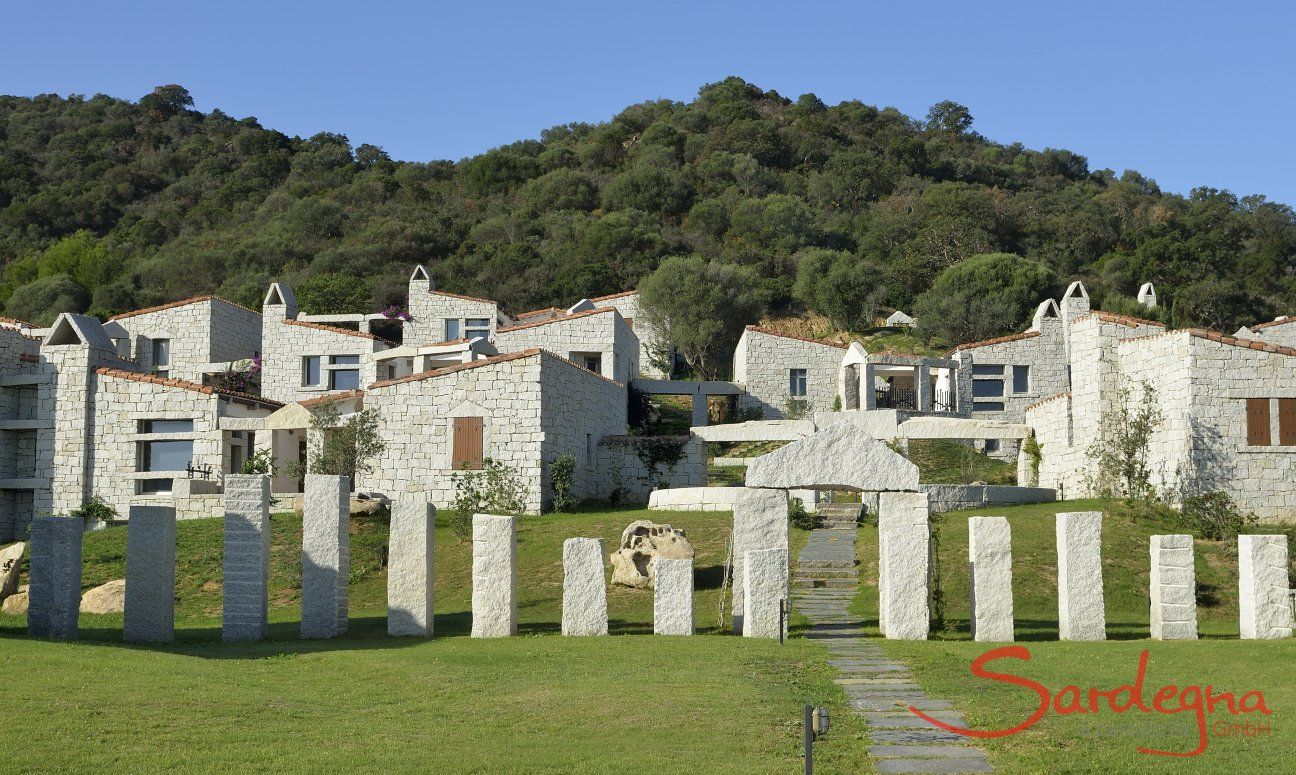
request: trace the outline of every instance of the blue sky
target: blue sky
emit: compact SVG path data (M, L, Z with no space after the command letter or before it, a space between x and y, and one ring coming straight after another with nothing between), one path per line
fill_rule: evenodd
M50 0L7 2L0 50L0 94L103 93L136 99L161 82L186 85L202 111L218 107L236 117L255 116L266 126L302 136L326 129L381 146L400 159L461 158L564 122L606 120L626 105L651 99L691 100L700 85L734 74L790 97L812 91L830 105L851 98L921 116L934 102L951 98L971 108L976 130L997 141L1066 148L1088 156L1092 168L1136 169L1175 192L1206 185L1296 204L1296 156L1293 152L1296 3L1161 2L839 3L692 2L402 3L171 2L73 3Z

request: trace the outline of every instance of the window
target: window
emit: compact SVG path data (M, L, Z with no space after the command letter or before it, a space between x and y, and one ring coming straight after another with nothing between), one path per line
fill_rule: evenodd
M483 468L484 456L484 420L480 417L459 417L453 419L453 434L452 467L457 470L479 470Z
M1278 402L1279 428L1279 444L1285 446L1296 446L1296 398L1280 398Z
M1013 393L1026 393L1030 392L1030 387L1029 366L1023 365L1015 365L1013 368Z
M1002 402L975 402L973 405L973 412L988 411L1004 411L1006 405Z
M193 419L187 419L175 420L165 419L140 420L140 433L193 433Z
M184 471L192 464L193 448L193 440L167 440L165 441L149 441L139 442L140 448L139 471L145 472L166 471Z
M120 357L126 359L131 359L131 342L129 338L122 338L114 341L116 353Z
M1004 370L1004 366L995 364L974 364L972 368L973 377L982 376L988 376L999 377L1003 376Z
M1270 401L1266 398L1248 398L1246 402L1247 442L1248 446L1267 446L1271 444L1270 418Z
M139 485L140 494L170 494L173 490L173 479L165 478L163 479L148 479L140 480Z
M360 356L356 355L336 355L329 357L329 382L328 386L330 390L357 390L360 386L360 372L358 368L336 368L342 366L359 366Z
M444 323L445 327L444 341L452 341L460 338L460 321L457 319L445 319Z
M307 356L302 358L302 381L301 383L303 387L311 387L320 385L321 356Z
M595 373L601 373L601 356L596 354L594 355L587 355L583 357L583 364L586 369Z
M166 376L169 371L170 339L154 339L152 342L152 364L154 373L161 376Z
M1000 443L998 439L986 439L984 442L983 453L989 454L998 452L1000 448Z
M485 318L475 319L470 318L466 320L465 338L470 339L481 337L489 338L490 334L490 320Z
M807 369L789 369L789 395L793 397L803 397L807 395Z
M994 397L1002 397L1004 394L1004 382L1002 379L994 380L978 379L973 381L973 398Z

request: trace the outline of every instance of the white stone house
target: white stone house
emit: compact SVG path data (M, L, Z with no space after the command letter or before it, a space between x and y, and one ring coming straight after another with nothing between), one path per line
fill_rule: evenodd
M839 401L839 373L848 344L797 337L752 325L746 327L737 344L733 358L733 380L745 391L739 398L739 408L759 410L765 419L785 419L792 408L798 414L832 411Z
M1042 448L1039 479L1041 486L1060 488L1068 498L1094 493L1092 444L1101 442L1104 424L1113 422L1123 394L1131 411L1140 405L1145 384L1154 387L1157 406L1165 418L1150 440L1148 460L1154 486L1174 500L1215 491L1227 492L1242 508L1268 520L1292 521L1296 512L1296 349L1199 330L1166 330L1158 324L1097 312L1071 323L1071 389L1029 406L1025 416Z
M408 298L408 312L413 319L404 325L404 344L417 346L441 342L482 337L492 340L497 328L508 323L508 318L500 310L496 301L437 290L435 283L426 268L420 265L415 267L409 279Z
M116 315L103 326L121 358L134 360L142 370L161 376L202 383L206 374L221 372L235 364L249 360L262 351L262 317L260 313L214 296L201 296Z
M1244 326L1233 335L1238 338L1268 342L1286 347L1296 347L1296 316L1282 315L1271 321Z
M885 320L885 325L889 327L912 327L916 325L915 319L903 311L897 310Z
M273 283L267 293L262 309L262 359L261 394L274 401L285 403L307 400L331 393L341 393L362 388L378 380L379 363L377 355L397 345L370 333L318 323L299 321L295 299L290 288L282 283Z
M906 415L931 413L968 415L970 402L970 382L960 378L960 366L957 360L889 353L867 353L860 343L852 341L841 361L839 372L840 411L894 410Z
M500 353L516 352L539 347L557 354L587 369L624 385L640 373L640 343L633 330L615 307L600 307L588 310L568 313L547 319L497 329L493 343Z
M674 348L667 342L663 333L655 327L643 316L639 293L636 289L593 298L589 301L599 307L615 307L638 337L640 345L639 360L639 376L656 379L669 379L674 368L662 368L657 361L664 360L666 366L673 367L675 356Z
M594 496L608 489L603 480L610 474L598 464L598 445L604 438L626 432L626 386L553 354L533 348L371 385L364 395L364 408L376 410L386 447L372 474L361 479L361 487L393 498L417 492L446 507L454 498L454 472L481 469L487 457L512 467L525 485L526 509L536 511L550 500L549 466L559 455L570 454L576 461L574 493L577 497Z

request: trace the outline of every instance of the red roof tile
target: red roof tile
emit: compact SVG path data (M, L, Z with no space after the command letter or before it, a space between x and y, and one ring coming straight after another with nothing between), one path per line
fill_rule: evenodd
M303 327L378 341L394 346L395 343L373 334L345 328L318 323L288 319L281 321L285 324Z
M1025 332L979 341L957 345L951 352L952 354L960 351L1033 338L1041 335L1040 331L1027 331Z
M275 407L283 407L282 403L247 393L202 385L188 381L106 367L96 368L96 374L116 378L125 379L138 382L178 388L209 395L215 395L249 401Z
M767 335L802 341L804 342L829 346L841 349L848 349L850 344L847 344L826 340L804 337L788 334L771 329L753 325L748 325L745 330Z
M506 327L497 329L497 334L510 332L547 325L554 323L563 322L593 315L617 311L613 307L602 307L597 309L593 310L569 314L546 320Z
M125 312L111 317L110 321L123 319L135 316L152 313L208 301L219 301L255 314L259 316L260 313L238 304L213 295L202 295L137 310Z

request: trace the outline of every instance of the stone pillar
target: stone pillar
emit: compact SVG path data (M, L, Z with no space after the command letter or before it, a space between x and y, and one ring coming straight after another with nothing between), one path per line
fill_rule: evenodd
M1073 512L1056 514L1056 536L1058 560L1059 618L1059 637L1063 640L1092 641L1105 640L1105 618L1101 553L1102 512Z
M223 640L230 642L262 640L266 635L268 624L268 592L270 537L269 505L270 499L270 479L264 475L227 475L224 482L225 499L223 575Z
M969 565L971 616L971 630L974 640L993 642L1014 641L1011 539L1010 525L1005 517L973 517L968 519L969 537Z
M563 550L564 582L563 587L562 634L566 636L595 636L608 634L608 623L606 577L604 566L604 544L602 539L588 538L571 538L564 541Z
M1034 461L1027 451L1028 438L1019 441L1017 459L1017 480L1022 487L1038 487L1038 471Z
M744 637L786 638L787 628L786 616L781 614L781 606L785 607L789 597L788 549L782 548L747 551L744 566Z
M40 516L33 519L30 528L30 536L28 629L31 636L71 640L77 639L82 576L82 538L85 527L82 519L54 516Z
M176 561L176 513L174 507L156 506L131 506L127 529L126 584L124 599L123 639L129 642L171 642L174 638L174 616Z
M301 616L301 638L331 638L345 633L348 621L349 534L350 480L344 476L308 474L305 481L303 520Z
M431 503L416 499L400 499L392 502L388 563L388 634L392 636L432 636L434 623L435 533L435 508Z
M867 410L873 410L877 408L876 389L876 373L874 365L866 362L861 366L862 374L860 381L860 408Z
M1292 637L1292 607L1287 575L1288 557L1287 535L1242 535L1238 537L1240 634L1242 639L1279 639Z
M661 635L694 635L693 601L694 583L692 558L670 559L657 557L653 561L655 572L654 603L654 633Z
M930 376L930 367L924 364L915 367L914 371L915 389L915 401L919 412L933 412L933 394Z
M885 636L892 639L925 640L929 634L930 622L928 580L930 557L930 529L927 493L910 492L884 492L879 494L879 623Z
M745 488L735 500L733 508L734 520L732 544L733 567L732 572L732 607L733 627L734 633L742 633L743 629L745 587L744 574L745 554L751 551L780 548L787 549L789 544L787 496L783 490L769 489Z
M692 396L692 412L691 425L695 427L703 426L707 426L709 422L709 417L707 401L707 396L701 393L697 393Z
M842 381L840 389L842 404L842 409L846 411L860 409L861 383L861 368L859 364L853 364L842 367Z
M1197 621L1195 595L1195 572L1193 554L1193 536L1182 535L1154 535L1150 537L1150 618L1151 638L1158 640L1197 640Z
M501 637L517 635L516 550L516 517L481 514L475 514L473 518L472 617L471 637Z

